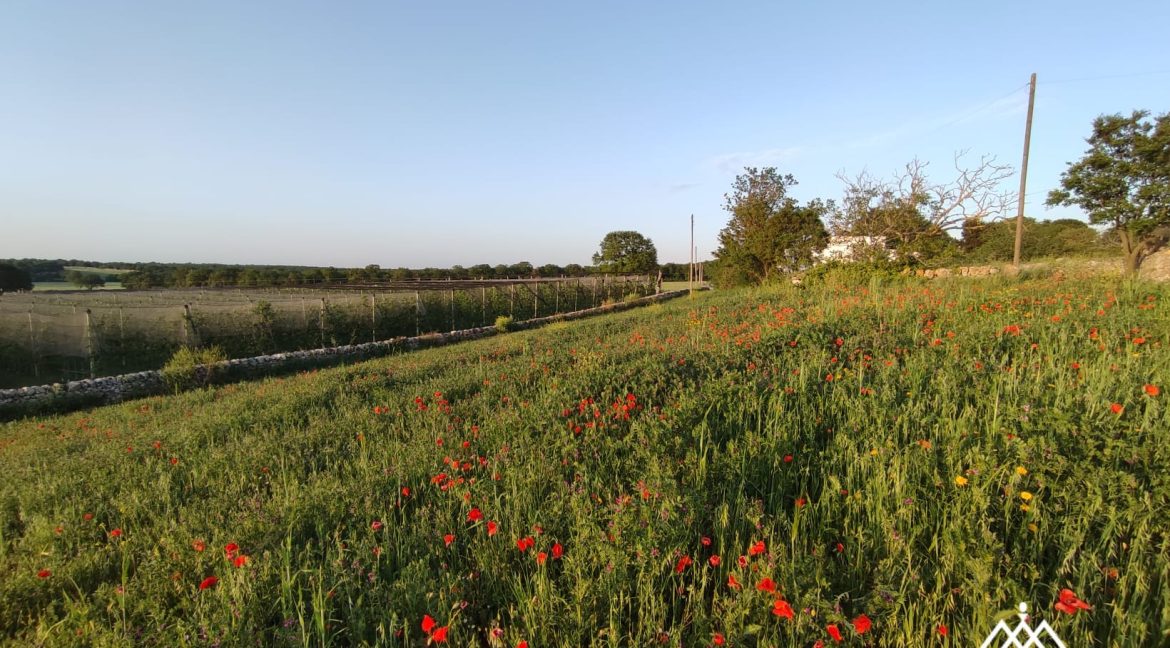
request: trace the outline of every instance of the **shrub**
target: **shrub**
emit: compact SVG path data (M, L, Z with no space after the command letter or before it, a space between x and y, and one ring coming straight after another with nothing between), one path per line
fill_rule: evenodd
M226 356L220 347L213 346L208 348L196 349L184 347L175 352L162 369L162 375L165 382L177 393L185 390L209 385L215 370L215 364L226 360Z
M494 326L498 332L505 333L509 331L513 328L514 320L511 316L507 316L501 315L496 318Z

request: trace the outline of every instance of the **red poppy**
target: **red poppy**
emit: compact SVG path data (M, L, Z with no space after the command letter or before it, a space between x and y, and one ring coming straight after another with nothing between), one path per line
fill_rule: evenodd
M937 629L938 635L945 637L948 635L949 631L946 625L940 624Z
M521 640L521 641L517 643L516 648L528 648L528 642L525 640Z
M777 599L774 604L772 611L773 614L780 617L791 620L794 616L794 612L790 604L783 599Z
M445 534L443 538L444 540L445 546L448 546L454 542L455 538L454 534Z
M789 454L784 456L783 461L786 463L791 463L793 460L793 455Z
M681 574L693 562L691 558L687 555L683 555L678 561L675 568L676 573Z
M1080 600L1072 590L1066 589L1062 589L1059 595L1059 599L1055 606L1057 610L1070 615L1074 615L1080 610L1088 610L1092 609L1090 605Z
M116 539L122 536L122 530L119 528L115 528L109 532L109 536Z
M192 542L193 549L197 552L203 552L206 548L206 544L202 539L197 539Z
M239 545L235 542L226 544L224 550L228 558L233 558L239 550Z
M711 538L704 536L702 537L701 538L701 544L704 546L710 546L712 542Z
M488 536L494 536L498 530L498 526L496 522L492 521L488 521L486 525L487 529Z
M431 640L437 643L445 643L447 639L448 629L447 625L442 627L438 628L431 634Z
M865 634L871 628L872 624L871 620L864 614L861 614L852 621L855 631L859 634Z
M421 625L422 630L427 634L430 635L436 624L435 620L428 614L424 616Z
M751 556L759 555L766 551L766 546L764 541L761 540L756 542L749 548L748 553Z
M483 515L481 511L477 508L473 508L468 512L467 519L470 522L476 522L483 519Z
M401 489L401 493L402 497L406 498L410 497L411 493L411 489L409 487L403 486Z
M721 563L721 559L719 555L713 555L709 557L708 561L711 567L718 567Z
M379 520L375 520L371 522L371 529L374 531L380 531L383 527L383 523Z
M769 577L765 577L759 582L757 586L757 590L765 592L774 593L776 589L776 585Z
M37 572L38 578L45 579L51 576L52 572L47 569L42 569Z
M538 565L544 565L547 559L548 555L547 553L542 551L536 555L536 561Z
M214 587L218 582L218 578L214 576L209 576L200 583L198 587L199 590L205 590Z
M1147 384L1143 388L1145 394L1151 397L1157 397L1160 393L1160 389L1157 385Z
M233 565L237 568L241 568L249 562L249 556L242 554L238 554L233 560Z
M725 640L722 634L718 632L713 634L712 641L714 645L718 646L722 646L725 644Z
M93 519L94 515L91 513L85 513L83 516L83 520L87 521L91 521Z
M728 587L735 589L739 589L743 586L736 580L734 575L729 575L727 583Z
M563 554L563 546L559 543L555 543L551 548L553 559L560 559Z
M517 540L516 544L518 549L522 552L524 552L531 548L535 545L535 540L531 537L525 537Z
M835 642L842 642L842 636L839 630L835 624L831 624L826 626L826 630L831 637Z
M1117 403L1113 403L1110 407L1111 412L1116 415L1120 415L1123 412L1124 408L1121 404Z

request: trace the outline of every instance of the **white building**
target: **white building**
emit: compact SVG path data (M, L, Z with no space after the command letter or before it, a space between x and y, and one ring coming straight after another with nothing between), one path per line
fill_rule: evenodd
M886 246L886 238L881 236L832 236L824 249L814 255L814 262L819 263L837 260L842 261L854 261L872 257L876 251L888 258L890 253Z

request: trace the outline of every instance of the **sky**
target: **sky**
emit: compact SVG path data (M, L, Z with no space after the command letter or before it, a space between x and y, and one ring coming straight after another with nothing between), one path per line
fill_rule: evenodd
M957 150L1020 167L1029 74L1038 73L1026 213L1037 218L1084 217L1074 209L1042 207L1067 164L1082 155L1094 116L1140 109L1170 112L1170 4L1164 0L925 2L591 0L587 2L442 1L312 2L61 2L2 0L0 12L0 256L95 260L410 267L513 263L587 264L607 231L636 230L654 240L661 262L688 260L690 214L700 257L709 257L728 218L722 199L743 166L775 166L799 180L791 193L801 200L841 197L839 173L889 175L914 158L926 161L932 181L950 180Z

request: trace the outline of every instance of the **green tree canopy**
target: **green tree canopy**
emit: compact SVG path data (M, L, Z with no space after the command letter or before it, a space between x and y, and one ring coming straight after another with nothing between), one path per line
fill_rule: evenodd
M1143 260L1165 243L1170 233L1170 112L1149 120L1149 111L1135 111L1127 117L1120 114L1099 116L1094 120L1092 135L1086 140L1090 146L1080 160L1069 164L1061 179L1061 188L1050 192L1046 202L1048 206L1075 205L1086 211L1092 224L1108 224L1121 241L1126 274L1135 274Z
M70 283L74 284L75 286L89 290L105 285L105 280L101 275L93 273L70 270L65 273L65 280Z
M600 250L592 256L592 260L598 271L619 274L640 274L649 273L657 269L658 265L656 248L650 239L635 231L614 231L607 234L600 243Z
M14 265L6 263L0 263L0 291L15 290L32 290L33 286L31 275L28 271L21 269Z
M725 195L724 209L731 214L730 220L719 236L720 248L715 252L718 283L726 285L765 282L779 273L797 270L810 264L814 253L825 247L828 235L821 218L833 208L833 203L814 200L802 206L788 194L788 188L798 183L792 175L782 175L773 167L759 168L746 167L743 174L737 176L729 193Z

